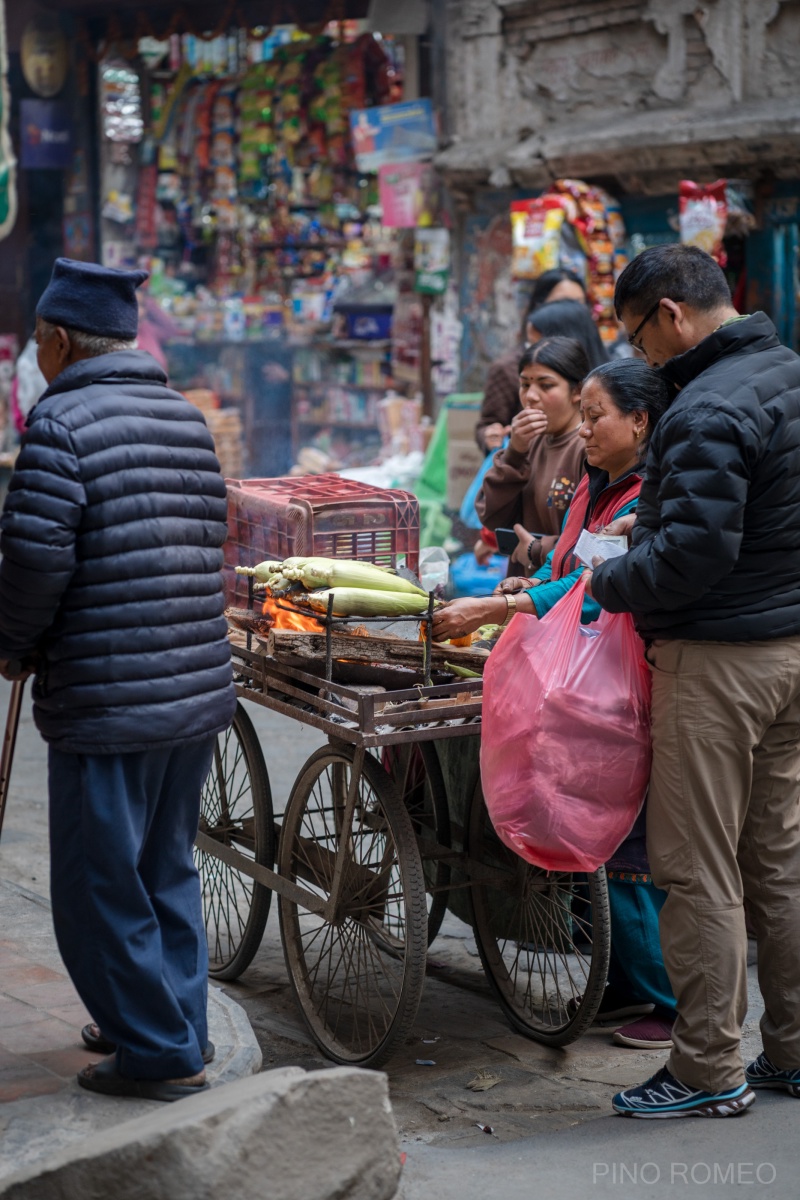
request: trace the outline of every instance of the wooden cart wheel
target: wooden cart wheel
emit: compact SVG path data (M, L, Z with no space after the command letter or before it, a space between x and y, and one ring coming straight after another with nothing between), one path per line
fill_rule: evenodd
M502 843L492 828L479 780L472 796L468 821L467 864L472 880L470 891L476 942L487 977L509 1021L516 1030L532 1039L554 1046L565 1046L584 1034L596 1016L607 979L610 953L610 918L605 868L584 875L545 871L528 864Z
M275 843L272 801L267 769L255 730L243 706L238 702L232 726L217 738L211 769L202 793L199 832L257 864L270 868L274 865ZM271 902L272 891L213 854L195 847L195 861L200 874L209 957L209 974L214 978L228 980L237 978L250 964L261 943Z
M450 818L444 781L437 753L433 744L424 742L384 747L383 755L384 766L390 772L412 821L423 865L427 891L428 915L428 946L434 941L440 929L447 907L447 895L451 874L449 861L435 857L435 846L451 848Z
M279 847L279 874L328 901L339 864L342 885L336 910L326 916L303 908L283 895L279 895L279 913L287 969L309 1030L324 1053L338 1063L374 1067L384 1062L412 1026L419 1004L425 976L427 936L425 880L412 823L388 774L374 758L343 745L323 747L309 758L298 776L287 805ZM350 787L356 787L352 821L344 828ZM358 758L364 763L356 777Z

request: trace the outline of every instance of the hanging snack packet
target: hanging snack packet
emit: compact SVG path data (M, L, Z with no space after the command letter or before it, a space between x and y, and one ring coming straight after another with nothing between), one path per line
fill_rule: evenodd
M544 272L559 265L561 245L561 232L566 213L558 197L545 196L535 199L512 202L511 207L512 241L512 276L517 279L534 279Z
M711 255L724 267L726 258L722 240L725 232L727 217L726 181L721 179L710 185L700 185L688 180L681 180L679 191L679 221L681 242L699 247Z

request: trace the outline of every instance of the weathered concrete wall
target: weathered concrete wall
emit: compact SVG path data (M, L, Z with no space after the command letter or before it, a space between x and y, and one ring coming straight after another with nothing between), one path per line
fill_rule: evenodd
M494 184L544 185L549 177L580 168L583 174L646 173L653 176L651 191L663 190L664 178L678 159L706 165L709 172L741 159L739 143L760 142L758 153L780 174L796 174L799 160L797 125L800 107L800 0L572 0L447 0L448 130L453 140L441 163L453 178L469 184L492 178ZM641 164L641 148L659 144L662 130L679 152ZM744 151L745 164L755 163L755 153Z

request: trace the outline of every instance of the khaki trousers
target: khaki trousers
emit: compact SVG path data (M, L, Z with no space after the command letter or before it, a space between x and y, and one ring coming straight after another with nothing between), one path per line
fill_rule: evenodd
M683 1083L713 1093L743 1083L740 1034L747 1008L746 935L742 900L746 897L757 934L759 984L766 1006L761 1028L764 1049L776 1067L800 1068L800 637L772 641L743 643L657 641L647 650L653 678L653 764L647 811L647 844L654 884L668 892L660 917L660 933L665 965L679 1008L668 1069Z

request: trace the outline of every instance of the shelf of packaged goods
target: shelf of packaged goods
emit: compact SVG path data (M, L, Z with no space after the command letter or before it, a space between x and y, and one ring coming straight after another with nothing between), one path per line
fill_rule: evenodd
M195 332L186 331L165 339L165 345L214 345L257 346L274 345L294 350L317 349L350 353L357 350L364 350L385 353L392 345L391 340L366 340L356 339L333 341L300 341L282 332L276 336L246 336L242 338L232 338L221 335L207 336L199 335Z
M312 427L317 428L330 427L346 429L367 430L379 432L377 425L372 422L363 422L332 420L321 420L312 418L298 417L295 424L299 427Z
M324 239L317 242L308 242L296 243L276 241L258 241L254 244L257 250L271 251L302 252L322 251L333 248L342 249L347 243L345 239Z
M227 347L244 348L251 347L280 349L285 350L288 344L283 336L275 337L255 337L233 338L220 335L209 337L188 333L180 337L174 336L164 341L164 345L168 348L172 346L189 347Z
M293 385L297 388L315 392L325 392L335 389L341 389L348 392L365 393L383 393L393 386L392 381L387 378L378 383L369 384L365 383L353 383L330 380L326 381L317 380L313 381L293 380Z
M293 349L314 349L335 350L349 352L356 350L371 350L375 352L379 351L385 353L392 345L391 339L352 339L330 340L314 339L310 340L291 340L290 343Z

